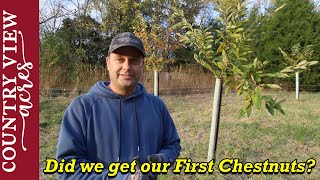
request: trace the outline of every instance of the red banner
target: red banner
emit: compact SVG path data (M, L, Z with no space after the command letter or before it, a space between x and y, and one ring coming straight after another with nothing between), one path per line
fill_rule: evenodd
M24 1L0 0L1 20L1 43L0 47L2 54L2 58L1 75L2 79L1 88L1 113L2 117L1 123L1 144L0 155L1 162L0 179L39 179L39 55L39 1Z

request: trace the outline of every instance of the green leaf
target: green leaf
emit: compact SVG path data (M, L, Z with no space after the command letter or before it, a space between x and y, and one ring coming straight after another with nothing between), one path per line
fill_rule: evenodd
M274 105L274 109L278 110L278 111L284 115L285 115L285 113L281 106L278 104L275 106Z
M291 68L293 67L287 67L279 72L284 73L290 73L295 71Z
M314 65L318 63L318 61L312 61L308 62L308 64L309 66Z
M274 111L273 107L272 107L267 103L265 104L268 111L273 117L274 115Z
M224 71L225 67L223 63L221 62L217 62L217 64L218 68L222 70L223 71Z
M243 75L244 74L237 66L233 66L233 70L238 74Z
M186 34L188 36L194 35L194 32L190 31L187 31Z
M304 66L299 66L301 67L298 66L293 68L295 70L304 70L308 67Z
M257 68L258 60L256 57L253 62L254 69L255 68Z
M284 73L280 72L278 73L266 73L261 75L261 77L270 77L285 78L290 77L290 76Z
M250 107L249 105L247 108L247 117L250 117L252 109L251 105Z
M247 64L242 66L246 69L252 69L253 65L254 64Z
M241 52L240 56L245 56L253 52L251 51L247 51L242 53Z
M253 103L257 109L261 109L262 101L261 90L262 92L261 88L256 88L255 93L253 96L252 101L253 99Z
M235 38L240 38L241 36L241 34L233 33L235 34L230 34L230 37Z
M236 51L235 49L231 49L231 52L237 57L239 57L239 55Z
M266 84L267 87L274 89L281 89L281 87L279 85L275 84Z
M248 80L247 82L246 80L242 88L245 90L248 90L249 88Z
M237 32L241 32L245 29L243 28L238 28L234 31Z
M243 85L243 83L241 83L236 86L236 90L240 89Z
M282 9L286 4L284 4L275 10L274 9L274 13Z
M307 61L305 60L301 61L300 64L299 62L297 66L303 66L307 65Z
M278 74L277 72L275 77L280 78L286 78L290 77L288 74L279 72Z
M214 41L216 45L219 41L220 43L221 38L220 36L219 38L218 38Z
M223 35L223 32L219 30L215 30L220 36Z
M238 119L242 118L245 114L244 110L242 108L239 112L239 114L237 118Z

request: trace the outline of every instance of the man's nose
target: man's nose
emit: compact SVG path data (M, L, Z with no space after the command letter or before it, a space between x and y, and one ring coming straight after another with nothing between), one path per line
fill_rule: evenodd
M131 67L131 65L128 59L126 59L123 64L123 69L126 70L130 69Z

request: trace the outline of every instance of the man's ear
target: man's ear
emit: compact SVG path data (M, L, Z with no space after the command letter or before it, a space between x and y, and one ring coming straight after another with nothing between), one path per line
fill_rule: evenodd
M111 57L107 56L106 59L107 70L109 70L109 66L110 60L109 58Z
M142 72L144 72L144 67L145 69L144 63L144 59L142 59L142 65L141 63L142 67Z

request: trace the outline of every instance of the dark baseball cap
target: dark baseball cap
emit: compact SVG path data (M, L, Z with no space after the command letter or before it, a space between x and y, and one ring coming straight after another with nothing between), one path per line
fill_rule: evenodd
M108 54L109 54L115 50L121 47L128 46L134 47L138 49L143 55L145 58L146 56L143 43L139 38L132 33L128 32L123 32L125 33L121 33L115 36L112 40L109 47Z

